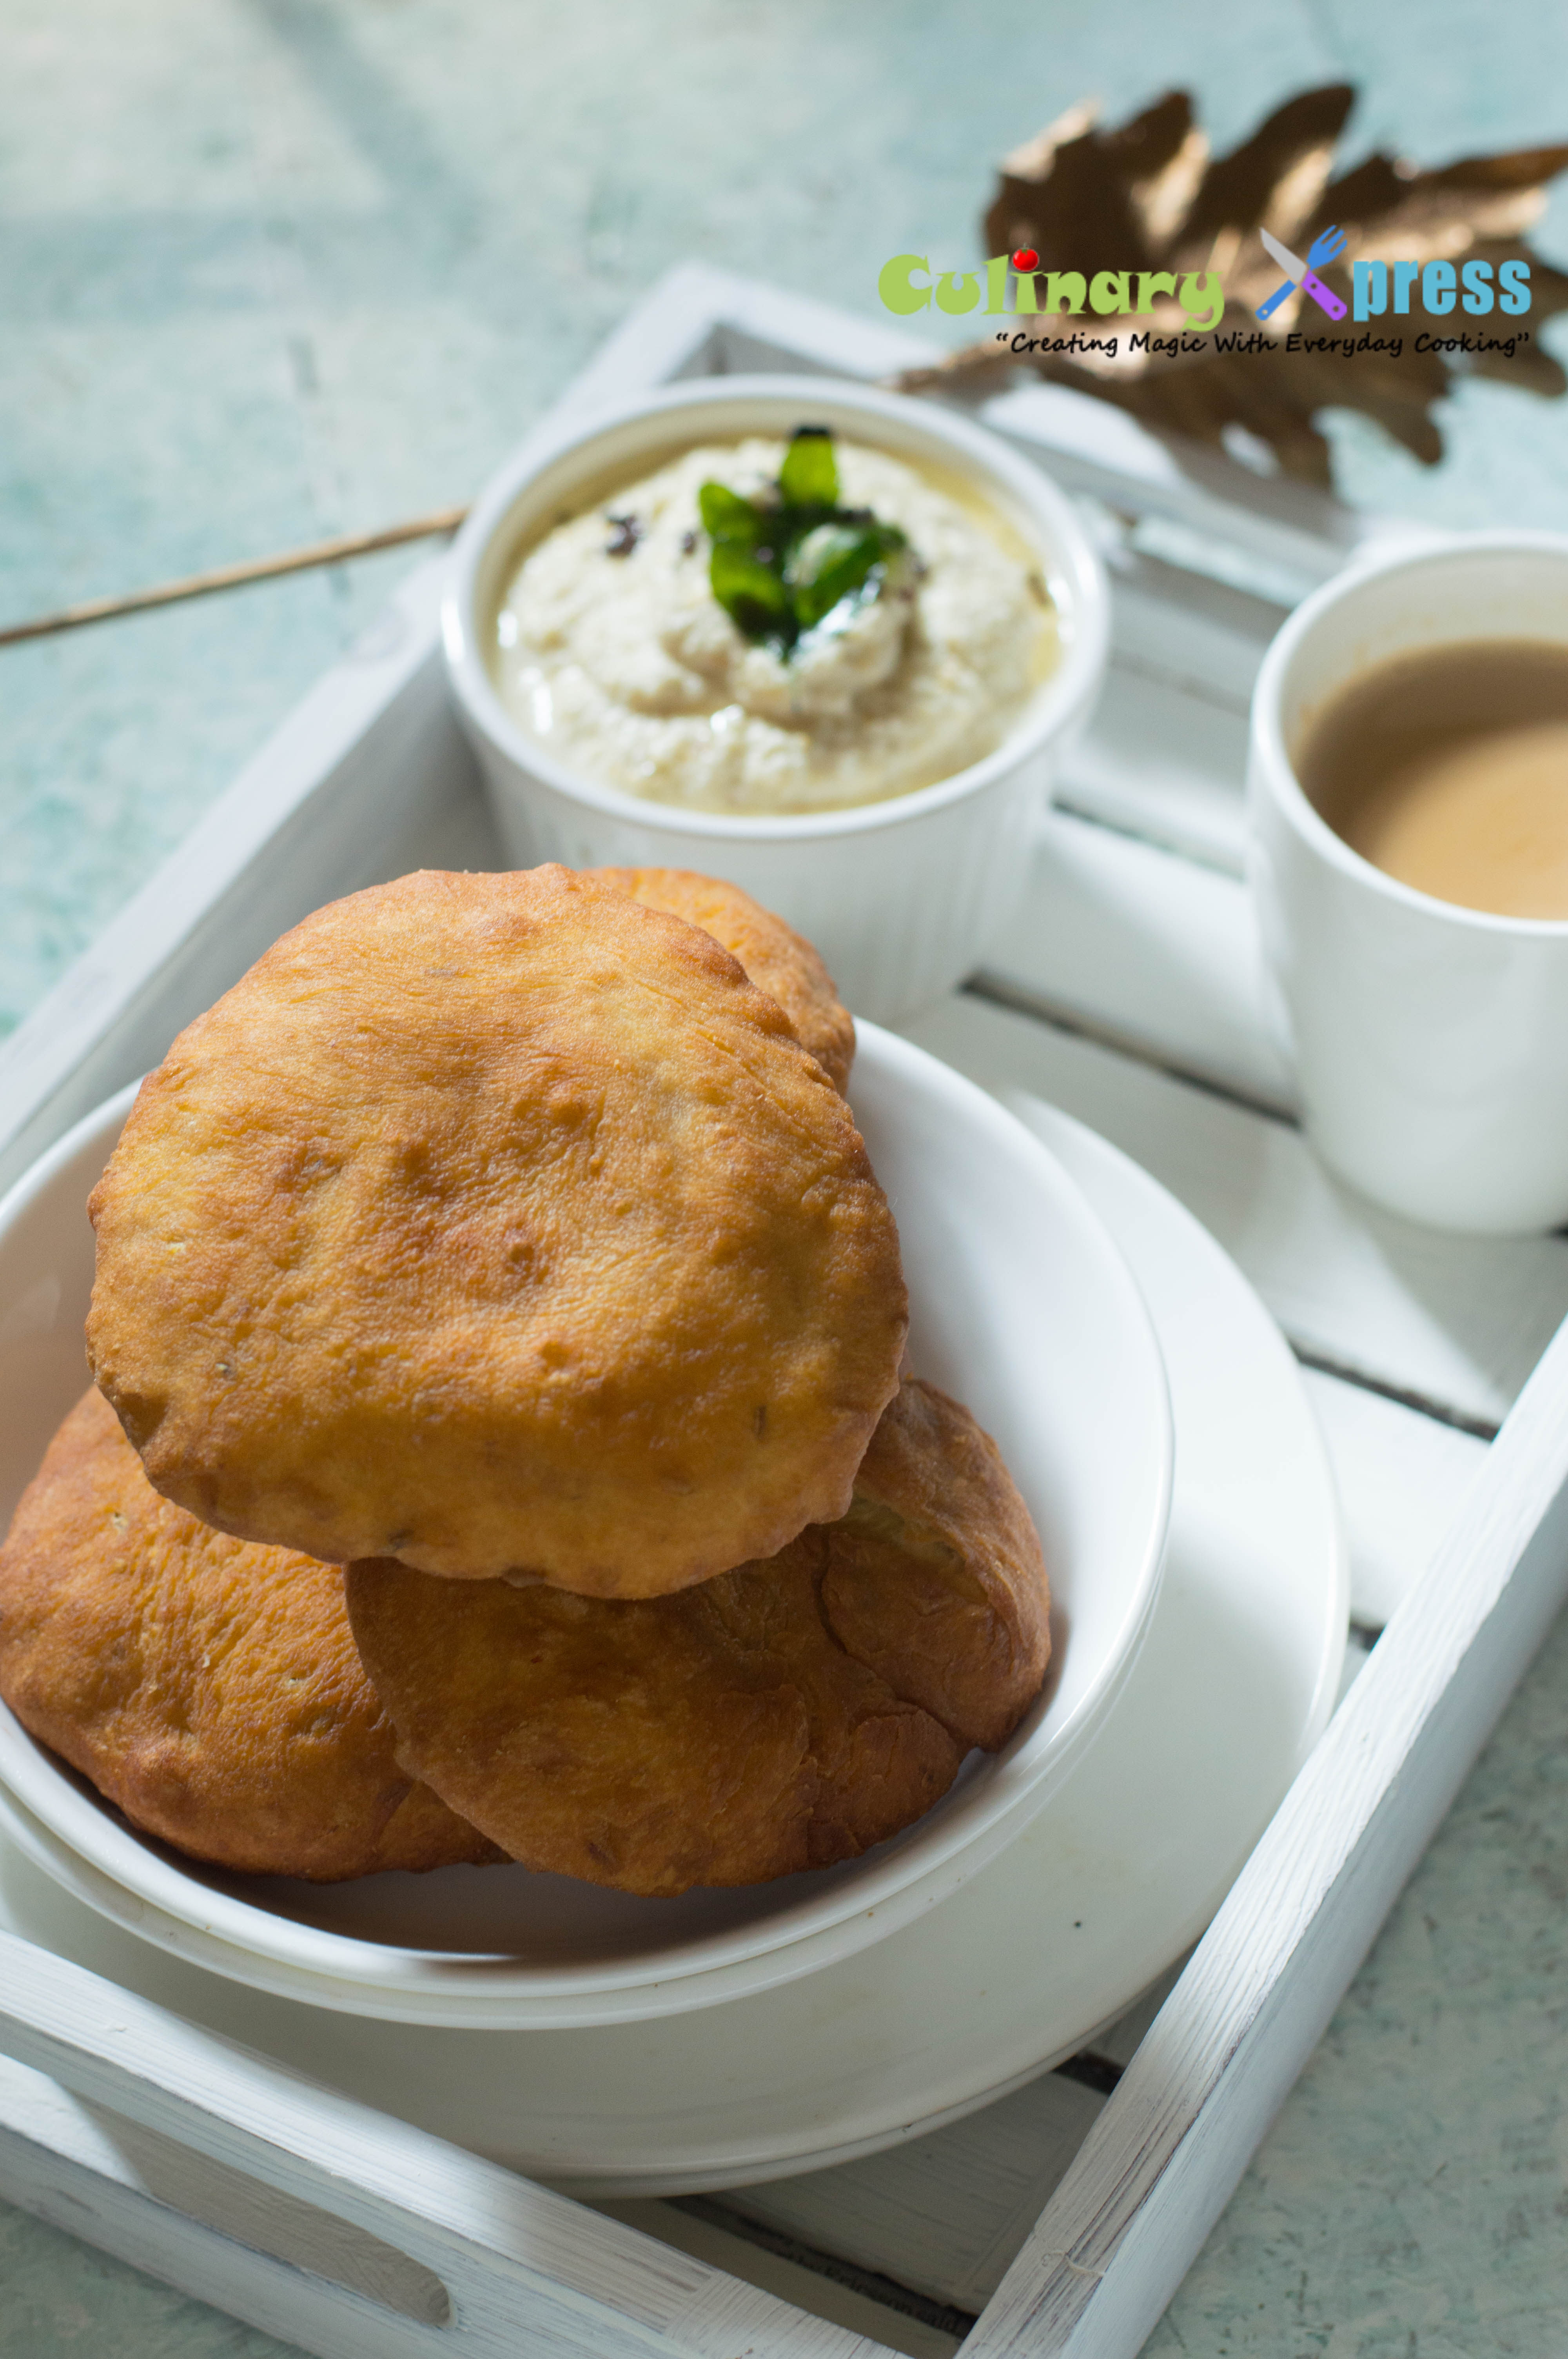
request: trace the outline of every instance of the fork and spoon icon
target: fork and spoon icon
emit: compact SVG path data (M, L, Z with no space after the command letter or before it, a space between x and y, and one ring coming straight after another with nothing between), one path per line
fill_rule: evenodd
M1334 262L1344 251L1347 241L1344 233L1331 226L1314 239L1304 262L1265 229L1259 232L1269 255L1291 275L1257 311L1257 318L1266 321L1299 286L1313 298L1332 321L1345 318L1347 305L1314 274L1320 266Z

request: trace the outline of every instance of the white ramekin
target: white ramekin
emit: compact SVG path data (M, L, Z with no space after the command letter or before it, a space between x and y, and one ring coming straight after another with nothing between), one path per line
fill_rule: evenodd
M476 504L455 545L442 628L456 708L482 766L507 857L521 866L555 859L573 867L611 864L681 866L733 880L816 942L851 1008L878 1021L900 1020L939 997L975 967L1025 884L1029 833L1062 745L1085 721L1102 681L1108 645L1109 595L1099 557L1065 496L987 431L937 407L849 382L762 375L731 376L644 396L541 449L535 442L494 478ZM1038 550L1059 619L1063 649L1058 666L999 749L951 777L902 798L828 813L766 818L687 810L582 780L522 731L504 710L487 671L483 636L518 548L555 516L699 441L787 432L806 419L912 462L938 465L968 478Z

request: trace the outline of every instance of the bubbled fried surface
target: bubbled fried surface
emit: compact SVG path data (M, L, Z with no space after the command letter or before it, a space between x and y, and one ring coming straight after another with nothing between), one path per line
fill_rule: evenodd
M496 1848L397 1766L390 1724L362 1668L347 1625L341 1570L220 1535L156 1495L103 1396L92 1390L65 1419L18 1508L0 1559L0 1694L26 1728L84 1775L139 1828L201 1859L231 1869L331 1881L392 1869L418 1870L498 1859Z
M879 1425L859 1473L849 1514L836 1527L822 1593L826 1614L839 1642L973 1744L993 1750L1002 1743L1042 1685L1051 1652L1048 1580L1035 1527L996 1446L965 1407L925 1382L905 1382Z
M743 1885L854 1856L917 1819L946 1790L971 1745L1000 1745L1039 1689L1048 1657L1046 1582L1037 1538L996 1451L957 1403L908 1381L882 1419L872 1449L871 1536L849 1519L811 1528L778 1554L669 1597L601 1602L501 1582L456 1587L383 1560L350 1567L347 1605L362 1659L396 1726L404 1764L526 1864L646 1895L675 1895L695 1885Z
M503 1582L453 1585L384 1560L350 1567L347 1584L357 1645L398 1727L401 1758L446 1796L462 1795L503 1848L527 1864L645 1895L676 1895L695 1884L747 1885L853 1854L921 1814L951 1783L963 1751L940 1725L832 1645L816 1604L823 1543L812 1531L762 1566L747 1566L666 1598L599 1601Z
M907 1314L895 1227L847 1109L778 1007L705 932L595 881L552 867L504 875L420 874L330 905L293 929L179 1039L143 1088L92 1207L99 1245L88 1343L94 1371L160 1492L225 1531L335 1561L385 1554L447 1577L487 1578L518 1570L587 1594L661 1594L777 1549L810 1522L841 1514L877 1417L895 1388Z
M583 872L647 906L671 913L705 930L739 961L750 980L781 1005L802 1045L815 1057L840 1093L845 1090L855 1050L854 1026L815 946L734 884L678 869L604 867Z

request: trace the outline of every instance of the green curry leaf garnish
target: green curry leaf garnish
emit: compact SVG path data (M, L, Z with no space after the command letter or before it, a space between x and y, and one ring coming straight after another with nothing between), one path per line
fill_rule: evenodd
M700 488L699 507L702 523L716 547L731 545L751 549L762 537L763 519L759 510L744 498L716 482L708 481Z
M787 656L801 636L843 609L844 620L903 572L908 554L907 538L897 527L881 522L870 511L842 508L832 435L826 428L805 426L795 429L774 484L751 500L710 479L699 490L699 512L711 544L709 581L713 595L746 636Z
M838 501L838 478L831 432L821 427L804 426L796 429L781 466L778 481L779 496L793 507L820 506L827 509L836 508Z
M748 637L760 640L789 632L791 642L798 627L793 615L789 592L776 571L739 542L716 541L710 562L710 582L715 596Z

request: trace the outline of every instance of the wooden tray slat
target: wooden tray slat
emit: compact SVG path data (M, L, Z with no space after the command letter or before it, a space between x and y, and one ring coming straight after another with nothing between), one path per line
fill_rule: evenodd
M806 2315L579 2203L365 2107L59 1959L39 1975L29 1945L0 1933L0 2049L83 2101L72 2129L62 2112L47 2151L58 2157L73 2137L80 2167L155 2201L157 2170L176 2168L158 2140L217 2167L217 2184L274 2190L283 2200L286 2247L297 2257L304 2218L347 2223L360 2279L300 2281L299 2261L266 2252L278 2234L258 2192L246 2213L257 2246L249 2276L256 2322L336 2359L515 2359L519 2320L528 2319L528 2352L544 2359L733 2359L749 2345L801 2359L878 2359L886 2346ZM116 2136L107 2114L152 2134L153 2147ZM222 2262L243 2287L246 2274L229 2234ZM208 2295L231 2305L232 2289Z
M1149 1060L1210 1081L1266 1111L1291 1112L1295 1101L1292 1076L1266 1017L1260 950L1250 902L1239 880L1082 818L1054 811L1042 821L1027 893L989 951L986 973L1044 1011L1074 1017L1119 1044L1141 1050Z
M1568 1593L1568 1332L1551 1346L1495 1444L1466 1506L1425 1577L1406 1598L1254 1853L966 2347L966 2359L1101 2359L1140 2349L1229 2195Z
M1506 1414L1568 1309L1568 1238L1483 1239L1449 1236L1378 1212L1334 1183L1295 1129L1086 1039L961 994L911 1028L911 1037L991 1088L1028 1121L1031 1097L1060 1105L1102 1133L1170 1187L1236 1258L1300 1352L1400 1392L1440 1414L1489 1430Z

